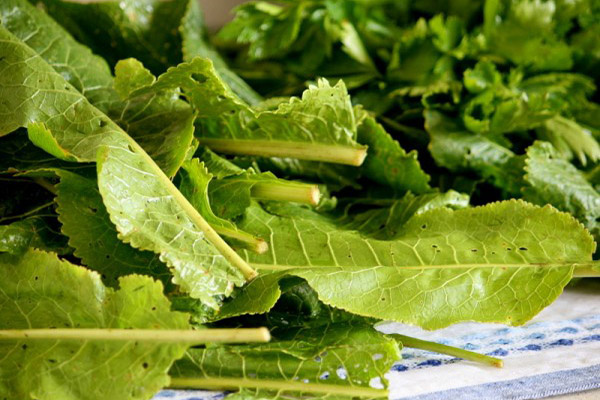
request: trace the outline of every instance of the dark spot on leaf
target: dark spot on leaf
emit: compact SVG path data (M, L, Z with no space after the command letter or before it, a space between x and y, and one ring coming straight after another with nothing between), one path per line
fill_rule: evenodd
M109 259L110 257L111 256L107 254L106 257L106 259Z
M439 247L435 244L431 244L433 245L430 247L434 248L438 248Z
M98 210L96 208L92 207L89 208L89 209L92 213L96 213Z
M475 249L471 249L471 252L476 252L479 250Z
M154 307L151 308L152 311L155 311L157 309L155 305Z
M421 229L426 229L427 227L426 223L425 225L424 223L421 227Z
M513 249L509 247L506 248L507 251L511 251Z
M99 125L101 128L106 126L107 124L107 123L104 119L100 119L99 124Z
M523 251L527 251L529 249L525 247L520 247L519 250Z
M48 359L48 362L52 363L56 363L57 361L54 359Z
M27 344L23 344L22 347L23 350L27 350L28 346Z
M146 362L145 361L142 365L143 368L146 369L148 368L149 364Z
M191 78L195 81L199 83L203 83L207 81L208 79L206 76L200 73L192 73L191 76Z
M34 279L35 280L37 281L39 278L38 276L35 276Z

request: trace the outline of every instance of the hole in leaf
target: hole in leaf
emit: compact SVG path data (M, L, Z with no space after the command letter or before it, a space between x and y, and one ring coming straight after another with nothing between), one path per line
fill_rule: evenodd
M203 83L207 81L208 79L206 76L200 73L192 73L191 76L191 78L195 81L199 83Z

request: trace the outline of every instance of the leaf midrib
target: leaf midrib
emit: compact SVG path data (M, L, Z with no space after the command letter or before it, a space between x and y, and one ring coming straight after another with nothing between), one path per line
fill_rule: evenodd
M282 270L303 269L348 269L356 272L356 268L365 270L379 268L390 268L411 270L432 269L464 269L487 268L531 268L543 267L547 268L560 267L572 267L575 269L585 269L600 266L600 261L580 262L582 261L572 262L564 261L566 262L538 263L479 263L449 264L417 265L376 265L362 266L354 265L350 266L330 265L296 265L270 264L250 263L250 266L258 270L273 270L278 271Z

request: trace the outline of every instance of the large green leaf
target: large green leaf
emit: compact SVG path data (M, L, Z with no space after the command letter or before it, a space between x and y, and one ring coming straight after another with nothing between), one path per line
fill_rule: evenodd
M119 240L117 231L109 216L98 189L96 180L63 170L56 170L56 174L60 177L60 182L57 186L57 199L59 219L62 224L61 230L69 239L69 243L75 250L75 255L80 258L83 264L100 273L104 281L108 286L116 286L120 277L133 273L148 275L158 278L168 287L171 276L167 267L159 261L156 254L146 251L139 251Z
M199 118L197 135L201 143L217 151L226 153L271 156L292 156L303 159L332 161L353 165L360 165L364 159L366 147L356 143L356 118L346 89L342 81L332 87L325 80L320 80L316 86L312 86L303 93L302 98L292 98L287 102L280 103L275 110L263 110L246 105L219 77L210 60L200 58L196 58L189 62L180 64L160 76L155 83L139 90L138 94L155 90L181 88L188 101L196 108Z
M600 195L586 179L584 174L566 160L561 158L556 150L547 142L536 142L527 149L527 156L525 170L525 180L527 184L524 190L524 198L538 204L550 204L563 211L569 212L583 223L598 240L600 236Z
M306 279L324 303L356 314L414 324L430 329L439 328L461 321L499 322L516 325L524 323L556 298L571 278L574 264L590 264L595 245L588 232L573 218L550 207L542 208L515 200L455 211L440 208L415 216L399 229L394 240L366 239L356 232L341 230L331 219L297 207L279 208L276 216L256 207L251 208L240 226L251 233L270 235L270 251L262 255L246 254L255 268L294 275ZM256 291L251 296L270 301L277 297L278 286L266 283L275 280L270 274L264 273L244 289ZM231 301L236 306L226 306L230 315L244 313L246 305L253 309L248 312L260 312L274 305L246 302L239 295Z
M203 15L198 2L193 0L113 0L98 2L79 3L60 0L43 0L48 12L81 42L89 46L114 66L120 58L136 57L155 73L162 73L169 67L183 61L188 61L197 56L209 58L213 61L219 74L240 97L252 104L260 102L260 97L243 80L229 69L223 59L213 48L207 38Z
M187 9L189 1L185 0L166 1L148 0L102 1L82 3L58 0L43 0L49 13L76 37L81 42L89 46L95 53L100 55L114 66L118 60L133 57L139 59L155 73L161 73L169 66L181 62L182 58L180 33L178 29L182 18Z
M244 281L242 273L232 265L237 264L248 278L254 274L232 249L228 247L181 194L164 173L136 142L104 114L92 105L31 49L0 26L0 38L4 43L0 50L0 66L7 72L0 77L0 90L7 100L0 105L0 132L7 133L35 122L35 136L30 132L30 138L46 149L63 151L66 156L85 161L95 161L98 150L102 148L98 165L99 188L112 221L116 226L122 240L142 250L155 251L172 270L175 283L182 285L184 290L216 307L215 295L225 295ZM33 87L25 82L37 82Z
M24 0L9 0L0 6L3 26L23 40L82 94L98 109L108 114L135 139L150 154L170 177L179 167L190 145L193 135L193 114L191 108L174 93L157 92L148 94L141 98L125 98L122 102L117 93L125 83L134 80L131 76L135 69L121 70L121 77L117 79L113 89L113 78L105 60L91 53L89 49L77 42L59 25L42 11L34 7ZM54 154L62 158L69 158L61 153L60 146L54 146ZM57 44L53 46L47 46L48 40ZM19 10L18 14L13 11L16 6ZM53 147L44 147L48 152ZM144 69L139 65L133 65L139 69Z
M221 56L211 45L208 37L203 15L198 2L193 0L186 0L188 4L187 10L182 19L179 29L181 37L181 42L183 57L183 61L189 61L198 56L212 60L216 70L220 76L234 92L243 100L252 105L258 104L262 99L249 85L229 68Z
M118 100L112 88L112 76L108 65L104 59L95 55L86 47L75 40L55 21L39 9L30 4L25 0L5 0L0 3L0 20L3 27L21 40L49 64L67 81L99 109L106 112L110 106L111 102ZM35 86L39 88L46 78L39 76ZM55 87L62 91L67 89L63 87Z
M355 396L375 398L387 396L387 392L383 390L386 380L384 376L394 362L401 359L398 342L380 333L368 324L358 322L352 323L345 322L336 324L329 323L316 327L297 328L280 331L278 340L267 345L209 347L205 349L190 349L184 358L176 363L170 372L176 382L187 377L192 382L197 379L199 384L205 380L216 386L220 383L233 388L238 384L244 394L260 398L287 399L351 399ZM271 387L254 388L253 384L269 383Z
M116 291L103 286L99 275L61 260L49 253L31 250L22 256L0 255L0 266L3 278L0 284L0 329L69 328L91 328L188 329L187 315L170 311L170 302L162 295L162 285L146 277L130 276L120 280L120 289ZM0 392L4 398L17 399L35 398L40 400L51 399L77 400L86 399L147 399L169 382L167 372L173 361L183 355L187 346L180 344L141 343L129 341L27 340L0 341Z

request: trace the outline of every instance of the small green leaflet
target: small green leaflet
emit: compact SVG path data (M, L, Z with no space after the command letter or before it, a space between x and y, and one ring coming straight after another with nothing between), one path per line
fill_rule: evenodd
M143 148L161 168L167 176L171 177L178 171L185 159L189 150L193 146L194 124L195 115L190 106L184 101L179 99L179 95L176 90L156 91L137 96L132 94L138 88L154 82L155 78L140 62L134 59L128 59L119 62L115 70L114 88L122 98L123 102L115 105L109 112L109 116Z
M556 150L548 142L536 142L527 149L527 156L525 169L526 173L524 178L527 184L524 189L524 198L534 203L541 204L550 204L563 211L569 212L583 223L596 239L600 239L600 195L586 179L583 173L566 160L561 158Z
M245 230L258 235L270 235L270 251L263 255L245 254L254 267L266 271L243 290L254 291L250 296L270 301L277 297L278 286L268 284L276 279L271 274L291 274L305 279L324 303L360 315L414 324L429 329L436 329L461 321L499 322L516 325L526 322L556 298L571 278L574 265L590 265L595 245L589 233L573 218L548 206L542 208L520 201L511 200L458 211L440 208L415 216L399 229L394 240L367 239L353 231L340 230L333 220L298 207L280 207L276 215L267 213L258 207L251 208L239 226ZM225 309L232 315L269 309L273 304L246 302L239 295Z
M224 218L233 219L242 215L251 204L252 199L284 201L289 201L317 205L320 199L320 193L317 186L308 184L280 179L270 172L257 173L253 167L243 169L203 147L197 154L199 158L205 165L208 171L218 179L210 180L208 193L210 201L218 215Z
M131 276L121 279L119 291L103 287L98 274L58 259L55 255L35 250L30 250L21 256L0 255L0 266L3 278L0 284L0 313L3 317L0 323L2 329L63 328L94 328L185 329L189 327L186 314L170 311L170 303L162 294L162 285L147 277ZM0 396L13 399L35 398L40 400L147 399L170 382L167 372L173 361L184 355L187 345L179 344L94 341L12 341L0 340Z
M447 207L457 209L466 208L469 204L469 196L451 190L445 193L429 193L416 196L409 192L399 200L392 200L390 205L386 207L373 209L359 213L352 212L352 204L344 210L344 214L340 218L338 222L343 229L354 230L358 231L365 236L369 236L380 239L393 239L398 233L400 229L411 217L439 207ZM359 199L356 204L360 207L361 203Z
M429 191L430 187L428 182L430 178L421 168L415 151L407 153L385 130L373 117L367 115L358 127L358 142L369 147L369 151L364 163L360 168L362 175L379 184L389 186L394 192L401 193L408 191L418 194Z
M494 185L504 190L510 195L519 195L522 184L522 160L515 155L512 151L480 134L474 134L458 126L454 122L437 111L431 110L425 110L425 127L431 138L429 149L434 159L439 166L445 167L454 172L474 171L483 177L491 180Z
M263 239L254 237L247 233L238 229L235 224L214 214L209 199L209 184L214 177L196 157L183 164L182 168L179 173L179 182L178 187L181 192L200 213L209 224L220 234L224 236L234 244L239 244L243 247L248 248L259 253L266 251L268 245Z

